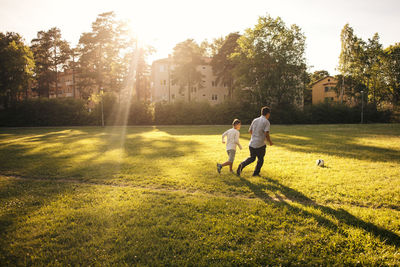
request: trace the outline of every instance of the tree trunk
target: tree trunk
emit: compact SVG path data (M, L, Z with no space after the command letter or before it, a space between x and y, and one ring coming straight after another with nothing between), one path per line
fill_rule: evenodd
M55 79L56 91L56 98L58 98L58 70L57 66L58 68L57 55L57 48L58 47L54 46L54 53L55 71L56 75Z
M233 98L233 82L230 80L228 84L229 88L228 86L228 97L231 101Z
M191 91L191 87L190 78L188 81L188 102L191 102L191 94L190 89Z
M74 58L75 54L75 52L74 50L72 55L73 59L73 66L72 70L73 86L73 97L75 100L76 96L76 88L75 81L76 83L75 78L75 56Z

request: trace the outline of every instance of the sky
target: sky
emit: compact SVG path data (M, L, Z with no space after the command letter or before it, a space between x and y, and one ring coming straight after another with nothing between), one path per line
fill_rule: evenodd
M273 17L281 17L287 25L296 24L301 28L306 37L306 58L311 71L320 70L328 70L331 75L337 74L338 59L340 54L340 31L347 22L354 30L356 35L365 40L372 37L375 32L379 33L381 43L386 47L400 41L400 0L338 0L334 1L318 0L176 0L111 0L70 0L66 1L52 0L0 0L0 32L12 31L21 34L29 45L39 30L47 30L53 27L59 27L64 38L74 46L78 43L80 35L91 30L91 25L100 13L114 11L119 19L129 20L133 31L143 44L150 44L156 49L156 53L149 57L149 64L153 60L165 57L172 53L174 45L191 37L199 43L205 39L211 41L215 38L225 36L231 32L243 33L245 29L252 27L256 24L259 16L271 15Z

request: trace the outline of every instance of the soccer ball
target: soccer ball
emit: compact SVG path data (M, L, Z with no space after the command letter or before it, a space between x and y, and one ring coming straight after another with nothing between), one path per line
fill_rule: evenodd
M323 167L324 165L324 160L320 159L319 158L316 162L316 165L320 167Z

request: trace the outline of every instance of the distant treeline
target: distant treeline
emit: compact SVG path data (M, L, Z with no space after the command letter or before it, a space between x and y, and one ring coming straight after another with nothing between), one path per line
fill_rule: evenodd
M134 101L130 103L128 107L121 112L120 105L116 97L106 96L103 103L103 109L105 125L150 125L154 124L161 125L176 125L181 124L185 125L230 124L234 118L239 118L243 124L248 124L260 114L260 106L238 102L226 102L213 106L207 103L187 103L183 102L173 103L159 103L155 104ZM14 107L0 111L0 127L29 126L102 126L101 103L99 103L89 112L85 101L67 98L63 99L52 99L43 98L39 99L29 99L19 103ZM361 113L361 107L349 107L344 105L324 103L305 107L301 109L293 106L273 106L270 121L275 124L317 124L340 123L360 123ZM385 123L394 121L393 113L389 110L377 110L374 105L367 105L364 109L364 123Z

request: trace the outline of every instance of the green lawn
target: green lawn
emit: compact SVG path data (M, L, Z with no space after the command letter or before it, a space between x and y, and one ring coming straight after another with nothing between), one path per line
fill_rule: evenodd
M272 126L271 137L275 145L268 148L261 176L255 179L251 175L256 164L249 165L239 178L224 168L220 176L216 171L216 163L227 160L225 148L221 141L221 135L229 126L113 127L102 129L97 127L0 129L0 266L23 265L214 265L400 265L400 124L395 124L366 125ZM241 126L241 143L245 149L237 151L234 168L248 156L248 126ZM316 159L324 159L326 167L322 168L315 165Z

